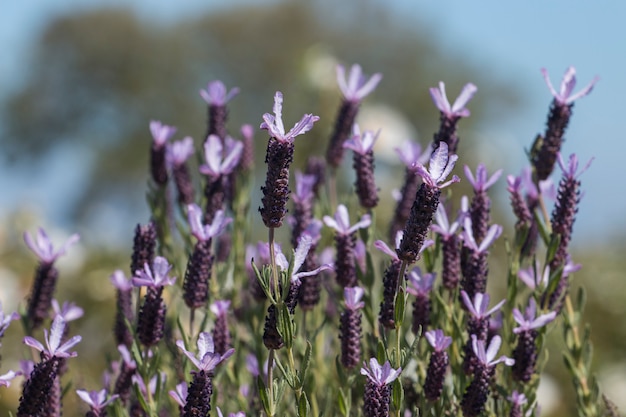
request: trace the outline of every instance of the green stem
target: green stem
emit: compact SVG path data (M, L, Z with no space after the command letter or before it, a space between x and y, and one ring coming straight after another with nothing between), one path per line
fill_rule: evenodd
M270 409L272 413L269 417L273 417L275 414L275 409L273 391L273 370L275 350L271 348L269 351L268 362L267 381L268 393Z
M295 361L294 359L292 347L288 346L286 350L288 355L289 365L292 373L295 377L296 373ZM299 402L302 392L302 382L304 381L299 381L298 387L294 390L296 394L297 403L299 404Z

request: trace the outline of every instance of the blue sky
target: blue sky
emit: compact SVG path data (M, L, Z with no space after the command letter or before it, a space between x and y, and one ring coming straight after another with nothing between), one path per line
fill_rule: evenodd
M585 193L577 223L578 231L598 240L606 233L618 236L626 224L621 214L626 210L626 193L620 192L621 187L624 132L617 126L622 116L622 95L626 93L626 28L622 19L626 16L626 2L611 1L591 2L572 0L535 0L514 2L497 0L399 0L386 3L400 18L425 22L442 48L466 59L495 79L502 80L521 85L525 94L523 108L502 123L494 122L480 127L476 135L500 138L497 151L518 153L543 129L550 96L539 71L542 66L549 69L553 83L558 84L565 69L570 65L576 65L580 87L598 75L600 80L592 94L576 104L564 147L564 153L577 152L585 162L592 156L596 158L590 170L581 177ZM192 16L199 11L212 10L244 2L231 0L210 1L206 0L171 1L159 0L25 0L3 2L0 15L0 46L4 52L0 63L0 98L19 86L19 74L27 65L28 48L34 44L41 29L54 17L77 10L116 5L125 5L135 9L144 20L166 23ZM22 199L41 205L53 198L52 188L59 185L60 178L51 174L58 169L59 163L52 161L35 172L0 176L0 188L6 191L0 196L0 214ZM519 157L510 160L505 172L518 173L524 161ZM49 178L48 183L28 192L37 175ZM264 3L259 0L244 3Z

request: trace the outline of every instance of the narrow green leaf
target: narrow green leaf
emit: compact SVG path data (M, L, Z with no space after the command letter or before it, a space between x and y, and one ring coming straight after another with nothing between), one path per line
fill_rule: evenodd
M306 395L307 394L303 392L301 396L300 397L298 405L298 416L301 417L307 417L309 412L310 408Z
M304 384L306 376L310 363L312 352L312 347L311 343L307 339L306 344L307 342L307 347L305 351L304 357L301 364L300 373L300 377L301 381L300 386L302 387Z
M400 378L398 378L392 382L392 401L393 407L397 410L401 410L404 398L404 394L402 384Z

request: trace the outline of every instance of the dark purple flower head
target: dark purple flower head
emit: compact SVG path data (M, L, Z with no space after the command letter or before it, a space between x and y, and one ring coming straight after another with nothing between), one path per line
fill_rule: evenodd
M350 310L357 310L363 308L366 304L362 301L361 301L364 294L364 288L358 287L348 287L344 288L344 295L346 308Z
M185 163L194 152L194 148L193 139L188 136L183 139L179 141L174 142L168 147L167 156L168 163L172 166L179 166Z
M503 361L508 366L512 366L515 362L513 359L505 356L504 355L497 359L495 359L502 342L500 336L497 335L493 337L488 347L485 346L486 342L483 340L478 340L476 335L471 335L472 346L473 351L480 362L486 367L490 368Z
M534 298L530 298L529 303L523 315L518 308L513 309L513 316L515 320L520 326L515 328L512 331L517 334L522 332L536 329L544 326L555 319L557 313L554 311L542 315L536 318L536 303Z
M409 285L406 291L415 296L420 295L427 294L431 291L436 277L436 273L431 273L423 274L419 267L414 267L407 275Z
M223 106L229 101L236 96L240 92L239 88L235 87L228 91L223 83L219 80L215 80L208 83L206 90L201 89L199 92L202 98L210 105Z
M162 124L160 121L150 121L150 130L153 137L153 142L156 148L162 148L165 144L175 133L177 129L175 127Z
M52 302L52 306L55 316L61 316L66 323L73 321L83 316L84 310L72 302L64 302L62 306L60 306L57 300L53 298Z
M502 169L496 171L489 178L485 165L481 163L478 166L476 170L476 174L474 175L469 167L470 166L465 165L464 170L466 176L468 180L472 185L475 191L478 192L485 191L489 188L498 180L502 173Z
M188 207L188 219L192 233L199 241L207 241L221 234L232 221L232 218L226 217L223 210L218 210L215 215L211 224L205 226L202 222L204 217L204 214L201 208L195 204L190 204Z
M53 357L62 358L73 357L77 356L77 352L67 352L82 340L81 336L74 336L61 345L61 341L65 327L65 322L61 316L56 316L51 325L50 334L47 329L44 329L46 347L35 339L29 336L25 337L23 341L27 345L36 349L45 354L49 358Z
M181 407L185 407L188 393L188 388L187 383L184 381L176 385L175 390L170 390L168 393L173 400Z
M579 177L583 173L587 170L593 161L594 158L591 158L583 168L578 172L578 168L579 162L577 157L575 154L571 154L567 163L567 164L563 161L561 153L558 153L557 156L558 163L561 168L563 172L564 177L570 179L575 179Z
M381 366L376 358L371 358L369 362L369 368L366 362L363 363L363 367L361 368L360 373L368 377L370 381L379 386L384 386L389 384L399 377L402 371L402 368L398 368L397 370L393 369L389 361L387 361Z
M42 263L52 264L60 256L66 253L67 249L72 245L77 242L80 238L78 234L71 235L64 245L59 250L55 251L49 238L45 231L41 228L39 228L34 240L28 232L24 232L24 239L26 244L37 256Z
M554 97L555 101L562 105L569 105L578 99L585 96L591 92L595 84L600 79L596 76L588 85L578 92L574 94L572 94L576 84L576 69L571 65L566 71L561 82L560 91L557 92L550 81L547 69L540 68L546 83L551 93Z
M126 278L124 272L120 270L116 270L110 277L111 282L115 288L121 291L130 291L133 287L131 279Z
M432 330L425 332L425 336L430 345L432 346L435 351L440 352L446 350L450 345L452 341L452 338L448 336L445 336L443 330L439 329L435 329L437 330Z
M450 223L444 204L440 204L437 208L435 215L435 221L436 223L431 226L431 230L446 239L455 234L459 228L462 221L466 216L465 212L461 211L455 221Z
M217 316L222 316L227 314L229 307L230 309L231 301L229 300L218 300L216 301L210 305L210 308L211 312Z
M329 227L333 228L338 234L349 235L361 228L369 227L371 223L371 217L367 214L363 215L358 222L351 226L348 211L345 205L341 204L338 207L334 217L326 216L323 217L324 223Z
M169 277L168 274L172 267L164 257L157 256L154 260L152 268L146 263L144 266L144 271L140 270L136 272L136 276L132 278L133 285L138 286L154 287L156 288L174 284L176 277Z
M5 316L4 311L2 307L2 303L0 300L0 339L3 336L11 321L19 319L20 315L16 312L14 312L10 314Z
M201 332L198 338L197 344L198 352L197 356L185 349L184 343L182 340L178 340L176 344L191 361L200 371L211 372L222 362L234 354L234 349L231 348L222 355L215 352L214 344L211 334L207 332Z
M466 84L452 106L450 104L447 98L444 82L440 81L439 84L439 89L434 87L429 89L432 100L439 110L449 118L458 117L467 117L470 115L470 111L464 107L470 101L477 90L477 87L471 83Z
M343 147L350 149L359 154L365 155L372 150L380 134L380 130L376 132L371 131L367 130L361 133L358 125L354 123L353 130L353 136L349 139L344 142Z
M472 229L472 223L471 218L468 216L464 218L464 228L462 235L464 245L471 249L477 253L484 253L493 243L501 234L503 229L501 225L492 225L488 230L487 234L483 240L479 244L475 241Z
M10 387L10 381L20 374L19 372L17 373L13 371L8 371L8 372L2 375L0 375L0 386Z
M468 310L475 318L480 319L487 318L493 313L500 309L506 300L503 300L497 304L489 310L487 310L489 305L490 299L489 294L477 293L475 294L473 302L470 299L467 293L462 289L461 296L463 301Z
M455 174L452 179L441 184L440 183L446 179L453 169L458 158L457 154L449 155L448 150L448 145L443 141L438 148L432 153L428 169L418 162L415 166L415 170L423 179L423 181L433 188L443 188L453 183L461 181Z
M368 79L362 72L360 65L354 64L351 68L347 79L343 65L337 65L337 82L342 93L347 101L358 102L373 91L381 80L383 75L379 73L374 74Z
M428 161L431 154L432 154L432 150L430 146L425 150L423 151L421 146L419 143L408 140L402 144L402 147L393 149L398 153L399 158L402 162L407 168L412 170L419 164L423 165Z
M201 165L199 169L202 174L210 176L214 178L224 175L230 174L238 164L242 154L243 146L242 142L234 141L232 146L225 148L220 139L217 135L209 135L204 145L205 156L206 164Z
M101 413L105 407L117 399L120 396L116 394L107 399L107 389L103 389L99 391L91 390L93 391L80 390L76 390L77 395L85 402L88 404L91 410L97 413Z
M277 91L274 98L274 105L273 109L274 115L266 113L262 116L264 121L259 128L267 130L272 137L282 142L292 143L297 135L301 135L312 129L314 123L319 120L319 117L311 114L305 114L294 126L290 131L286 133L282 119L282 109L283 97L281 92Z

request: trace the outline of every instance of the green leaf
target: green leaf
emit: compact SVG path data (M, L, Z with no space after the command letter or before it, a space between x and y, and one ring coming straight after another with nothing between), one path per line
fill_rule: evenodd
M551 262L553 260L556 253L559 247L560 242L562 237L558 234L554 234L553 232L550 237L549 244L548 244L546 257L547 263Z
M272 415L272 411L270 408L270 404L268 391L265 385L261 376L257 376L257 385L261 401L262 404L266 414L268 415Z
M404 291L401 286L396 296L394 312L394 320L396 329L400 329L402 325L405 313L406 299Z
M293 340L295 331L294 327L295 325L292 319L292 317L287 306L284 303L276 307L280 310L278 310L277 315L277 329L285 344L286 348L291 348L293 345Z
M343 389L340 388L338 391L338 404L339 410L342 415L346 417L348 416L348 409L349 409Z
M397 410L401 410L402 404L403 404L404 394L402 384L400 378L398 378L392 382L392 401L393 407Z
M309 412L310 408L307 398L306 393L303 392L300 397L298 405L298 416L301 417L307 417Z
M285 378L287 383L292 389L296 389L295 379L291 369L289 368L285 368L282 364L277 355L274 359L276 365L279 369Z
M307 346L304 357L301 364L300 373L300 377L301 381L300 385L301 387L303 386L310 363L312 352L312 346L309 340L306 341L307 345Z

